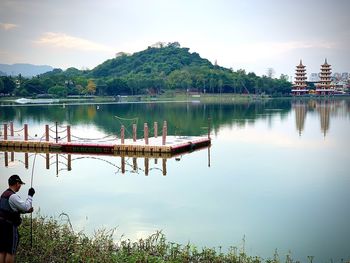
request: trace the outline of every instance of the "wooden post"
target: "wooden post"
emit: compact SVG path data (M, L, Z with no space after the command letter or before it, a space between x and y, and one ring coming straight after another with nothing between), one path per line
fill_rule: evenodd
M125 138L125 130L124 125L122 125L120 130L121 136L120 134L121 140L121 144L124 144Z
M158 123L156 122L154 122L154 137L157 138L158 134Z
M24 140L27 141L28 139L28 124L24 124Z
M168 159L164 158L162 160L162 168L163 176L166 176L167 172L167 169L166 164L167 160Z
M7 140L7 131L8 127L7 129L7 124L4 124L4 140Z
M125 172L125 158L123 155L121 158L121 162L122 174L126 173Z
M144 137L145 143L147 146L149 142L148 139L148 127L147 123L144 123Z
M27 152L25 154L25 168L28 169L29 165L29 156Z
M210 167L210 147L212 146L209 146L208 149L208 167Z
M148 176L149 172L149 158L145 157L144 162L145 160L145 175Z
M49 125L45 125L45 139L48 143L49 139Z
M10 136L12 136L13 138L14 134L14 129L13 122L10 122Z
M48 153L46 153L46 169L49 170L50 168L50 154Z
M137 136L137 128L136 124L133 124L133 141L136 142Z
M133 157L133 169L136 173L137 169L137 158L135 157Z
M58 142L58 123L56 120L55 124L56 130L55 134L56 132L56 140L55 140L57 144Z
M5 167L8 167L8 152L5 152Z
M209 116L208 121L208 139L212 139L210 137L211 123L211 119Z
M68 170L69 171L71 171L72 167L71 166L71 154L68 154L68 159L67 160L68 164L67 162Z
M58 176L59 171L58 166L59 162L58 164L58 154L56 154L56 176ZM57 125L57 122L56 123Z
M67 142L71 142L71 128L69 124L67 127Z
M162 145L165 145L166 143L167 129L167 123L165 120L163 123L162 141Z

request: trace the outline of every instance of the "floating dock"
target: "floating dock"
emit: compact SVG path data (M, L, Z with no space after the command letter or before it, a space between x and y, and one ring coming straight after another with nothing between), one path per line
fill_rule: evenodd
M22 140L0 140L0 146L2 150L9 149L15 149L24 151L27 150L36 150L46 152L82 153L87 153L116 154L118 155L122 153L131 154L174 154L191 151L211 145L211 139L204 137L198 137L188 136L184 137L174 136L167 136L167 142L163 146L161 142L162 138L150 138L147 145L143 139L134 141L125 140L124 144L102 143L74 142L51 142L31 140L24 141Z
M164 121L161 137L157 135L158 125L154 122L154 137L149 137L147 122L144 125L144 137L141 139L136 139L136 124L133 128L133 138L127 140L124 135L125 131L123 126L121 127L120 136L110 136L108 142L81 138L76 137L71 135L71 126L65 126L63 131L58 131L58 127L56 122L56 129L52 130L48 125L45 125L45 131L43 137L39 138L29 136L27 123L22 129L16 131L13 127L13 122L10 125L4 124L3 130L0 136L0 149L3 151L25 151L45 152L80 153L102 154L121 155L126 155L130 156L135 155L140 156L145 155L149 156L172 155L193 151L200 148L210 146L211 142L209 132L207 137L193 136L171 136L167 135L167 125ZM59 134L63 132L66 134L62 140ZM50 134L50 130L54 134L54 138ZM72 142L72 137L77 139ZM17 132L23 132L23 135Z

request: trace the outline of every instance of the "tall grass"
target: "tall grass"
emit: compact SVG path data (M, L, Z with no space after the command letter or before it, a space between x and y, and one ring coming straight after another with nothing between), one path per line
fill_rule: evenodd
M82 232L74 232L69 221L63 223L57 219L44 217L37 215L32 222L32 236L31 233L31 222L30 217L24 217L23 223L20 228L20 243L16 258L18 262L34 262L38 263L43 262L115 262L152 263L170 262L179 263L185 262L190 263L204 262L205 263L258 263L262 262L271 263L278 263L283 262L290 263L294 262L290 254L282 261L276 252L271 259L263 259L259 257L248 256L244 250L244 246L240 249L232 247L225 253L220 249L210 248L198 248L190 243L183 245L167 241L166 238L162 232L157 232L147 238L136 241L125 239L115 242L113 238L114 230L102 230L96 231L93 237L88 237Z

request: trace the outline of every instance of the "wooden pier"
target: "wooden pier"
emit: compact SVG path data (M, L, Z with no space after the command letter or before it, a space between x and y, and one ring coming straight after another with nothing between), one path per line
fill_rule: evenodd
M71 126L60 127L64 131L59 131L57 122L53 129L46 125L42 138L37 138L37 136L29 136L28 125L25 123L23 128L16 131L13 126L13 123L8 124L4 124L0 136L0 149L3 151L9 150L20 151L50 152L104 154L131 156L146 156L175 155L179 153L188 152L211 145L211 140L208 132L208 137L188 136L171 136L167 135L167 125L164 121L162 131L162 135L158 137L158 124L154 123L154 137L149 137L148 126L146 122L144 125L144 136L140 139L136 139L136 125L133 125L133 136L129 139L125 138L125 129L122 125L120 131L120 136L115 135L110 138L108 142L79 140L72 141ZM65 133L63 139L58 135L63 132ZM55 135L50 137L50 131Z

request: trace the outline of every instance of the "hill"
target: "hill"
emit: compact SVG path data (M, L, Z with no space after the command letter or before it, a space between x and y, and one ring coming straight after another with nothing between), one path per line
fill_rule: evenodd
M42 74L49 71L53 70L54 69L50 66L46 65L36 65L20 63L16 63L18 64L11 64L13 65L5 64L0 64L0 71L4 73L9 76L17 76L20 74L24 77L30 77Z
M91 73L93 77L109 77L107 76L121 77L130 74L150 75L157 76L161 74L167 76L175 70L180 70L184 68L188 69L198 67L205 67L209 69L214 69L214 67L209 60L201 58L198 53L190 53L188 48L181 48L179 43L175 42L176 43L170 43L164 46L158 47L148 47L146 50L129 55L124 53L117 57L106 61L93 69Z
M53 94L60 97L68 95L106 95L110 96L147 94L154 95L162 93L166 91L177 92L222 93L246 93L280 95L289 93L291 85L287 78L273 79L266 76L260 77L252 73L247 73L243 70L236 71L215 65L195 52L191 53L188 48L181 47L178 42L149 47L145 50L133 54L119 53L114 59L109 59L91 70L79 70L71 67L66 70L56 69L42 74L37 78L27 79L15 93L22 96L30 94Z

